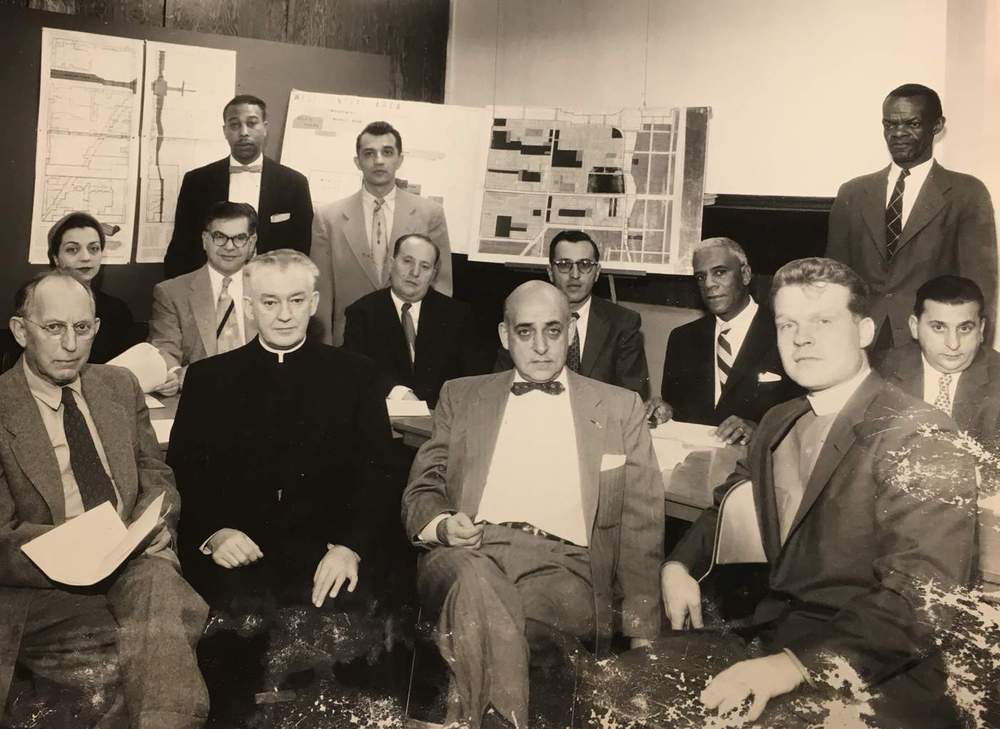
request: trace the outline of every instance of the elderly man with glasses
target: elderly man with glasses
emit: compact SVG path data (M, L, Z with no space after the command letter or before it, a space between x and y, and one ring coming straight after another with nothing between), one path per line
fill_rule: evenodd
M163 461L138 382L126 369L86 363L99 326L92 291L74 274L57 268L32 280L17 293L10 329L25 352L18 363L0 378L0 606L0 725L7 726L186 728L201 727L207 715L208 699L194 650L207 618L207 607L181 576L173 545L179 505L172 472ZM108 501L127 524L162 494L164 515L146 546L138 548L112 576L90 587L70 587L53 581L22 552L23 544ZM8 695L15 669L30 675L33 692L18 692L8 703Z
M161 353L170 371L169 379L156 390L163 395L174 395L182 386L187 366L196 361L240 347L255 337L256 331L254 322L244 316L242 268L256 251L258 214L248 203L221 201L210 206L206 215L202 236L202 245L207 257L207 263L195 271L161 283L154 287L149 340Z
M645 400L649 395L649 382L640 315L636 312L591 294L601 272L599 246L587 233L577 230L564 230L555 235L549 248L548 278L569 300L571 316L576 322L575 335L569 346L567 365L573 372L636 392ZM498 355L496 371L511 369L514 365L507 350L501 349Z

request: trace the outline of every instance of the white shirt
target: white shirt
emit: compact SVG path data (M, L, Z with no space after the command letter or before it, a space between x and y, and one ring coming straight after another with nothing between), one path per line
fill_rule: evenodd
M244 319L243 274L242 269L230 276L230 282L227 290L234 303L234 310L230 316L236 317L241 343L246 343L245 323ZM222 290L224 275L213 268L210 262L207 266L211 283L213 307L217 307L217 303ZM216 320L216 326L220 323Z
M362 184L362 205L364 214L366 234L369 242L369 246L373 247L373 233L372 226L376 197ZM386 228L385 233L387 246L391 248L394 243L390 238L393 227L396 192L398 188L394 185L391 191L383 198L384 202L381 209L385 219Z
M414 394L411 389L402 385L397 385L392 388L386 399L398 400L409 394ZM419 323L421 300L410 304L409 312L413 322L415 336L419 329ZM402 321L402 307L405 302L397 296L395 292L390 288L390 295L401 323Z
M910 173L905 179L902 206L901 227L905 227L909 214L918 195L930 171L933 161L933 157L925 162L910 168ZM892 161L888 177L885 205L887 208L902 168Z
M923 368L923 400L930 405L934 405L938 396L940 385L940 380L943 374L934 368L922 353L921 357ZM962 373L951 373L951 380L949 388L949 415L951 414L953 407L959 379Z
M229 191L228 196L229 201L235 202L248 203L259 213L259 203L262 173L258 172L245 172L233 174L232 169L236 167L247 167L230 155ZM249 165L263 165L263 154L261 154Z
M521 395L508 395L484 489L475 521L501 522L527 522L545 531L582 546L588 546L589 540L583 512L578 446L568 388L557 396L534 390ZM568 387L565 367L555 379ZM524 381L515 370L514 382Z
M871 371L866 361L858 372L849 380L818 392L807 394L807 398L815 415L822 416L837 413L841 410Z
M592 296L588 296L586 300L577 311L573 312L578 315L577 323L576 325L579 338L580 352L580 357L582 361L585 344L587 328L588 327Z
M754 318L759 308L752 296L743 310L728 322L716 316L715 338L713 342L712 367L715 373L715 405L720 401L722 389L716 357L718 345L718 337L721 331L728 329L726 338L731 347L733 363L735 362Z

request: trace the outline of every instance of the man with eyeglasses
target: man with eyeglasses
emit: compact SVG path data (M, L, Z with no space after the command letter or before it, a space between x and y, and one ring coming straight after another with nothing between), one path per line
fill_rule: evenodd
M161 729L198 729L206 719L209 701L194 652L207 618L207 607L181 576L173 546L179 503L172 472L163 461L138 382L126 369L86 363L99 325L92 291L72 273L57 269L36 277L17 292L10 329L24 351L20 361L0 379L0 616L0 725ZM108 501L128 524L161 494L164 499L161 521L146 545L137 549L111 577L91 587L70 587L51 581L20 549L27 542ZM17 692L7 701L15 669L29 673L35 693Z
M167 381L155 390L161 395L175 395L182 387L187 366L196 361L240 347L256 335L255 322L244 315L242 268L256 251L257 216L253 207L245 203L223 201L212 204L207 211L202 236L202 245L208 261L196 271L157 284L154 288L148 341L159 350L167 364L169 372Z
M180 553L186 576L211 605L222 609L250 634L266 631L280 606L306 609L298 615L315 615L315 609L338 611L364 607L378 579L386 516L374 510L389 488L387 471L393 439L375 368L368 358L323 344L307 336L308 323L318 306L317 267L301 252L286 249L258 255L243 269L245 304L259 331L258 338L239 348L191 365L171 434L167 460L175 472L185 508L179 528ZM261 686L261 658L252 645L237 644L228 653L217 684L210 674L209 685L231 696L234 685L246 687L245 697Z
M636 312L591 294L601 272L599 247L588 234L579 230L564 230L555 235L549 248L548 276L550 281L567 296L575 326L574 338L570 341L567 366L579 374L633 391L645 400L649 395L649 382L640 315ZM513 365L507 350L501 349L498 354L496 370L510 369Z

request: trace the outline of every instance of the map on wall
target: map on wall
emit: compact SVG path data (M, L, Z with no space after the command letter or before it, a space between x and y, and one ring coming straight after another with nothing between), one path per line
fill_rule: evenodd
M683 107L664 110L641 109L608 114L583 114L556 109L495 107L493 113L477 247L470 257L478 260L540 262L547 260L549 243L561 229L584 229L601 245L602 263L610 269L682 274L691 272L691 248L700 241L708 122L711 110L707 107Z
M148 41L146 45L145 68L145 91L143 104L140 218L136 262L162 262L173 230L176 201L184 174L188 171L227 156L230 152L222 132L222 105L233 95L236 73L236 52L232 51Z
M143 41L46 28L42 32L41 80L36 155L36 171L29 256L29 263L47 263L47 234L52 225L70 211L88 211L100 221L119 230L108 238L104 261L108 263L128 263L131 253L136 195L142 84Z
M356 137L369 122L382 120L389 122L401 133L403 162L397 173L397 184L409 191L440 202L444 206L452 251L466 252L473 248L478 235L479 204L482 200L482 171L485 167L490 118L488 109L291 90L280 162L304 173L309 181L313 204L318 207L356 193L361 188L361 174L354 164Z

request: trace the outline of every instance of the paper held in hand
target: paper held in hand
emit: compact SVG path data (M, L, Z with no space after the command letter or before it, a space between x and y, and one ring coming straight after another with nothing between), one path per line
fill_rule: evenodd
M386 403L388 414L390 418L399 417L411 417L430 416L430 412L427 405L426 401L421 400L393 399L387 399Z
M111 360L106 364L122 367L131 371L138 379L143 392L148 393L165 382L168 374L166 362L156 348L150 344L144 342L130 348Z
M110 502L106 502L22 545L21 549L52 581L75 586L87 586L95 584L109 575L122 564L157 526L163 501L161 493L127 529Z

